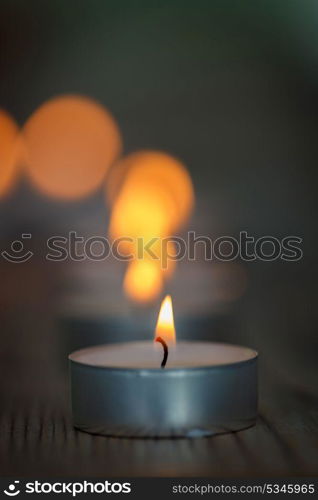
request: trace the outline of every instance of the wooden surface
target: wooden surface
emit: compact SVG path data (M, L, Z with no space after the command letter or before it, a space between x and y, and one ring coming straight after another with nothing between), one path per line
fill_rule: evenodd
M193 476L228 477L317 475L318 424L317 412L313 411L314 398L291 387L283 387L285 403L280 405L279 390L269 398L276 404L263 402L260 409L260 415L256 426L244 431L202 439L149 440L109 438L89 435L73 429L71 419L65 385L54 384L52 398L11 400L2 412L0 428L1 438L1 475L65 476L109 476L113 475L132 476Z

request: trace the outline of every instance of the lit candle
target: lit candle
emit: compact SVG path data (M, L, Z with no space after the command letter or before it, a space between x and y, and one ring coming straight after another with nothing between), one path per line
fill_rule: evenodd
M167 296L162 304L157 324L154 342L140 341L96 346L76 351L69 356L70 368L73 417L75 427L88 432L116 436L147 437L156 436L167 437L172 436L196 437L243 429L255 424L257 412L257 352L246 347L210 342L176 342L171 298Z

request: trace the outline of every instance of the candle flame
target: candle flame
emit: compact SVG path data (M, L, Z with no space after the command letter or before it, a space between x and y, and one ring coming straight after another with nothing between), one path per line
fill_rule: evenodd
M160 337L168 344L172 345L176 343L176 336L174 322L172 302L171 296L167 295L163 301L161 305L155 332L155 338Z

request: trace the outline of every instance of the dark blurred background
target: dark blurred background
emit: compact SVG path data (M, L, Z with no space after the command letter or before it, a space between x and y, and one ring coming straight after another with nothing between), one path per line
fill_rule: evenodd
M51 200L37 192L22 173L13 191L0 201L0 250L9 249L12 241L21 238L22 233L32 233L32 240L25 245L36 254L27 263L15 264L0 259L1 284L0 289L1 436L0 453L2 474L69 475L204 475L209 476L312 475L317 471L318 417L317 394L317 314L316 217L318 141L318 6L316 1L157 1L4 1L0 4L0 103L22 126L34 110L50 97L67 93L87 95L99 101L113 113L122 132L125 153L144 148L164 150L180 158L188 167L195 185L196 207L188 228L212 238L224 235L236 236L242 230L255 237L271 235L280 239L291 234L303 238L303 259L297 262L279 261L223 264L198 258L196 262L181 262L168 288L173 295L178 337L203 338L246 344L260 351L260 418L257 427L237 434L190 442L120 440L86 435L73 430L68 403L66 357L71 349L95 343L152 336L158 305L144 311L128 302L121 289L124 266L117 262L47 262L44 257L47 236L75 231L84 236L106 235L109 217L102 187L95 195L74 203ZM244 281L238 293L228 293Z

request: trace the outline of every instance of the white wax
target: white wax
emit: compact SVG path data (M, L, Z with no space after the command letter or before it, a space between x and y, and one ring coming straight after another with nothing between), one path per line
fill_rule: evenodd
M139 342L132 342L96 346L80 350L75 352L70 355L70 360L80 363L95 366L112 368L143 369L159 369L163 356L163 349L160 344L149 341ZM229 365L246 361L256 357L257 353L250 348L227 344L207 342L191 341L178 341L176 346L169 347L169 352L166 369L173 368L192 368L197 367Z

